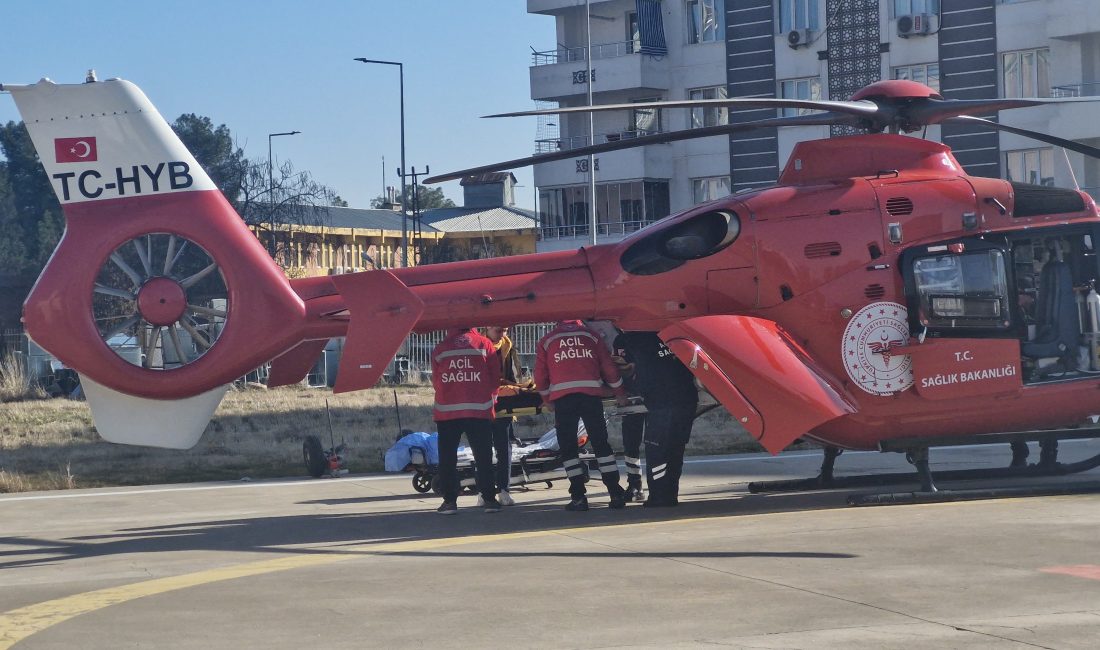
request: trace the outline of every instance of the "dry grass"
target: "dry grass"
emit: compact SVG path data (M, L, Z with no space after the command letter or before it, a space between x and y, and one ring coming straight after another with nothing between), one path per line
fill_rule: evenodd
M381 456L392 443L401 428L432 432L430 387L404 386L337 395L325 390L291 387L272 390L252 389L229 391L197 447L183 451L116 445L102 441L94 429L86 402L61 399L0 403L0 492L122 485L295 476L305 475L301 449L305 435L318 435L325 446L347 442L349 465L354 474L382 470ZM707 454L760 449L719 407L697 420L688 454ZM552 418L545 416L519 418L516 434L523 438L536 437L552 426ZM617 422L612 420L612 442L620 441ZM394 389L400 404L400 428L394 405Z
M33 380L27 372L21 358L13 353L9 352L0 357L0 402L8 402L29 399L40 399L46 397L45 393Z

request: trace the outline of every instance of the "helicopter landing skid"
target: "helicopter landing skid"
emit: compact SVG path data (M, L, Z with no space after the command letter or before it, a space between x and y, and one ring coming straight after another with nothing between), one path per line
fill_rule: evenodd
M848 498L849 505L873 505L893 503L908 503L1100 491L1100 483L1079 484L1074 486L1001 488L973 490L938 490L929 465L929 448L935 446L949 446L973 444L1014 443L1038 439L1044 450L1039 463L1027 465L1015 449L1010 467L943 471L934 474L937 479L948 481L1061 476L1083 472L1100 466L1100 454L1074 463L1058 463L1057 458L1057 440L1100 437L1100 428L1069 429L985 434L960 438L914 438L880 442L880 451L904 452L908 462L914 466L920 486L919 491L882 494L853 495ZM748 488L751 493L786 492L826 489L880 486L912 481L914 473L902 472L835 477L834 463L844 450L834 447L826 447L819 475L813 478L749 483Z

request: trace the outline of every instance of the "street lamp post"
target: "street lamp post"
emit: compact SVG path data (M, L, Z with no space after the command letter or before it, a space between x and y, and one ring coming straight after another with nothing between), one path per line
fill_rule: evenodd
M270 252L273 258L276 252L275 237L275 204L273 174L272 147L272 137L296 135L302 132L296 130L290 132L268 133L269 147L268 167L269 175L269 210L270 232Z
M368 64L396 65L399 69L400 95L400 122L401 188L402 236L401 246L402 256L402 267L408 267L408 253L407 210L406 184L403 173L406 169L405 158L405 125L403 79L403 64L399 62L375 60L360 57L353 60Z

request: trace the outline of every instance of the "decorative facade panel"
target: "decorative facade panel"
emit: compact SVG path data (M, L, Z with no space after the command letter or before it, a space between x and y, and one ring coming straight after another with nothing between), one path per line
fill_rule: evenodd
M829 18L828 47L829 97L833 100L848 100L858 90L881 79L882 61L879 19L879 4L877 0L826 0L826 14ZM857 134L864 131L846 126L833 126L830 131L832 136Z
M941 72L941 92L946 98L961 99L985 99L998 97L996 19L995 0L954 0L942 3L938 46ZM955 156L970 174L978 176L1000 177L999 135L997 131L966 125L944 124L940 135L943 143L951 147ZM998 115L994 112L980 117L996 120Z
M726 31L727 91L729 97L775 98L776 89L774 11L771 0L726 0ZM779 172L777 129L769 128L731 134L729 142L731 179L731 188L734 192L769 185L777 180ZM737 124L776 117L776 111L769 109L729 110L729 124Z

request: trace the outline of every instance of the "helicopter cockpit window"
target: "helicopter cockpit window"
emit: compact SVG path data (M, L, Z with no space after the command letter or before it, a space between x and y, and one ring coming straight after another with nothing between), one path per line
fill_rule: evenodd
M716 210L702 213L670 226L657 229L628 248L623 254L620 261L626 272L638 275L655 275L675 268L690 260L705 258L727 247L735 241L740 232L740 220L732 211Z
M1003 251L998 250L984 250L961 254L945 254L914 259L913 275L919 300L919 321L926 327L1000 329L1009 328L1010 322L1006 268Z

